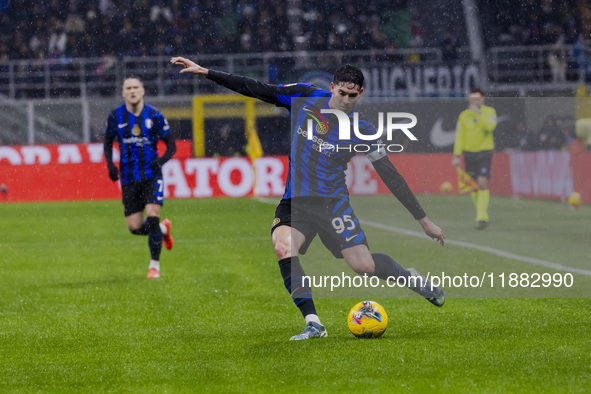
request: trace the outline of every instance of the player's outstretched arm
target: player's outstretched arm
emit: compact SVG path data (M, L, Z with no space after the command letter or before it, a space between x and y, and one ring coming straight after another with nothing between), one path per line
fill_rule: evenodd
M185 67L179 72L184 73L190 73L204 76L221 86L225 87L238 93L246 96L255 98L279 106L288 107L292 104L289 98L282 101L280 96L288 95L295 93L287 88L278 88L278 85L267 84L247 77L235 75L220 71L207 69L198 65L194 62L188 59L180 57L172 57L171 63ZM305 85L301 87L295 86L290 89L298 89L300 94L305 90L309 88Z
M113 113L110 113L107 123L107 127L105 131L103 151L108 170L109 177L112 181L116 181L119 179L118 172L117 168L113 162L112 153L114 138L115 117L114 117Z
M118 170L113 161L112 154L113 143L113 139L111 135L107 132L104 137L104 144L103 148L105 160L107 164L108 171L109 177L112 181L117 181L119 178L118 174Z
M208 69L203 67L188 59L181 57L172 57L170 62L177 65L184 67L179 73L191 73L197 75L207 75L209 71Z
M410 189L405 179L394 166L387 156L371 162L376 170L376 171L385 184L393 194L405 207L421 225L425 233L430 237L436 240L443 246L445 238L442 230L428 219L420 204Z
M425 233L426 234L433 239L436 240L443 246L445 241L445 236L442 229L436 225L432 222L425 216L425 217L419 220L419 224L420 223Z

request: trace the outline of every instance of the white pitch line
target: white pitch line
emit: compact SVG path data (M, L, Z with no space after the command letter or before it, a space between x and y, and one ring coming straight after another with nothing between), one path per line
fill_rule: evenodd
M445 243L452 245L460 246L471 249L493 254L501 257L529 263L557 270L591 276L591 271L567 266L534 258L519 255L498 249L460 241L448 240L446 238ZM400 233L407 235L421 238L430 239L426 234L419 232L386 225L380 223L362 220L362 224L372 227L389 231Z
M277 205L280 202L281 198L281 197L274 198L262 197L253 197L253 199L259 202L267 204L273 204Z
M493 254L501 257L529 263L535 265L541 266L559 271L564 271L573 273L577 273L582 275L591 276L591 271L567 266L539 259L519 255L498 249L465 242L445 239L447 244L459 246L484 252ZM420 232L414 231L370 221L362 220L361 223L368 226L419 238L430 239L426 234ZM272 204L278 204L277 200L268 198L256 197L255 199L261 203Z

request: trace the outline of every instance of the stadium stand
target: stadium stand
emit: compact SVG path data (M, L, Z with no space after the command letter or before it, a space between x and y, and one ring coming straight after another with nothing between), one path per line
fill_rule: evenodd
M3 144L98 141L103 119L94 119L86 98L93 97L93 106L106 107L117 98L121 82L127 75L138 75L144 82L147 92L157 102L181 108L190 106L190 97L195 94L221 93L207 80L181 76L168 63L171 54L198 54L198 59L213 68L237 73L270 82L294 81L313 70L330 72L335 64L351 62L367 69L375 67L394 74L396 66L403 70L476 65L485 89L500 96L524 95L536 90L546 95L574 95L578 85L591 79L589 39L591 35L591 10L584 0L496 1L472 0L478 5L485 55L482 59L472 59L462 0L434 0L427 3L417 0L289 0L285 2L237 0L139 0L14 0L4 3L0 10L0 117L10 125L0 132ZM48 115L65 113L69 111L66 121ZM52 98L50 110L39 103ZM438 18L431 18L433 8L439 9ZM70 124L77 125L73 135ZM20 130L17 138L11 130ZM454 90L451 95L463 94Z

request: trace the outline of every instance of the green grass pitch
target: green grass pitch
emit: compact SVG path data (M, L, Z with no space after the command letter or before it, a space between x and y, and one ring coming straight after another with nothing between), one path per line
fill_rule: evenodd
M349 333L345 319L350 308L366 296L358 292L348 298L319 295L316 302L319 314L328 331L329 338L298 342L287 341L303 329L303 320L283 287L269 233L275 205L248 198L229 199L168 200L162 213L173 221L174 250L162 252L162 279L146 280L149 257L146 238L133 236L126 230L120 201L0 205L0 392L454 392L589 392L591 385L591 292L591 276L574 273L575 286L563 294L565 298L513 298L497 292L494 298L472 298L462 293L448 299L444 308L436 308L405 289L393 289L392 294L376 299L388 312L390 323L384 337L377 340L358 340ZM444 229L448 239L586 270L591 269L589 253L591 210L587 205L575 212L556 202L491 198L491 227L483 231L473 231L473 214L469 196L420 196L420 200L432 220ZM420 271L477 272L557 272L552 269L452 243L442 248L432 241L363 224L373 251L389 253L403 265L417 267ZM393 197L353 198L353 206L361 220L416 231L421 228ZM314 260L341 268L346 264L334 259L316 240L302 264L313 271Z

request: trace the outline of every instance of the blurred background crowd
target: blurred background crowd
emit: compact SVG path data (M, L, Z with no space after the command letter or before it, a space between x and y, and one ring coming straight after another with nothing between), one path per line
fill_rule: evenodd
M87 83L113 81L117 74L105 72L127 57L163 59L171 55L253 54L253 60L270 53L325 51L336 53L343 51L375 51L438 48L441 64L453 64L459 58L471 60L470 26L466 26L462 1L448 0L288 0L284 1L254 0L0 0L0 77L22 83L21 90L1 92L13 98L74 97L83 93L71 93L72 89L39 88L46 80L68 83L81 80L75 74L53 75L49 78L43 68L81 71ZM591 80L591 71L583 51L591 39L591 10L587 0L474 0L478 7L477 17L481 24L483 48L525 48L509 53L517 64L521 55L523 62L513 70L512 62L503 66L514 73L502 80L502 69L496 82L520 82L564 83ZM522 124L516 134L515 148L525 150L562 149L574 140L575 120L544 113L544 126L532 131ZM241 143L233 144L224 128L218 152L223 155L241 154ZM527 62L528 48L543 48L543 61L532 64ZM388 59L406 65L421 60L412 54ZM62 63L14 65L15 60L58 60ZM116 92L112 86L97 89L100 95L114 97ZM80 58L100 60L80 66L67 61ZM179 94L177 83L170 83L163 94ZM535 68L544 69L540 77L530 77ZM245 57L243 66L259 66ZM496 64L488 53L489 71ZM268 81L282 80L280 73L275 79L268 75Z
M0 59L27 59L59 57L77 57L169 55L173 52L189 54L272 52L299 50L342 50L422 47L442 47L446 59L455 59L459 47L467 44L458 7L451 2L436 0L431 4L402 0L322 0L298 1L280 2L267 0L49 0L2 0L0 7ZM585 0L498 0L494 2L480 1L479 7L484 39L487 46L514 45L574 44L591 38L591 10ZM441 18L430 18L429 8L435 6L442 13Z

